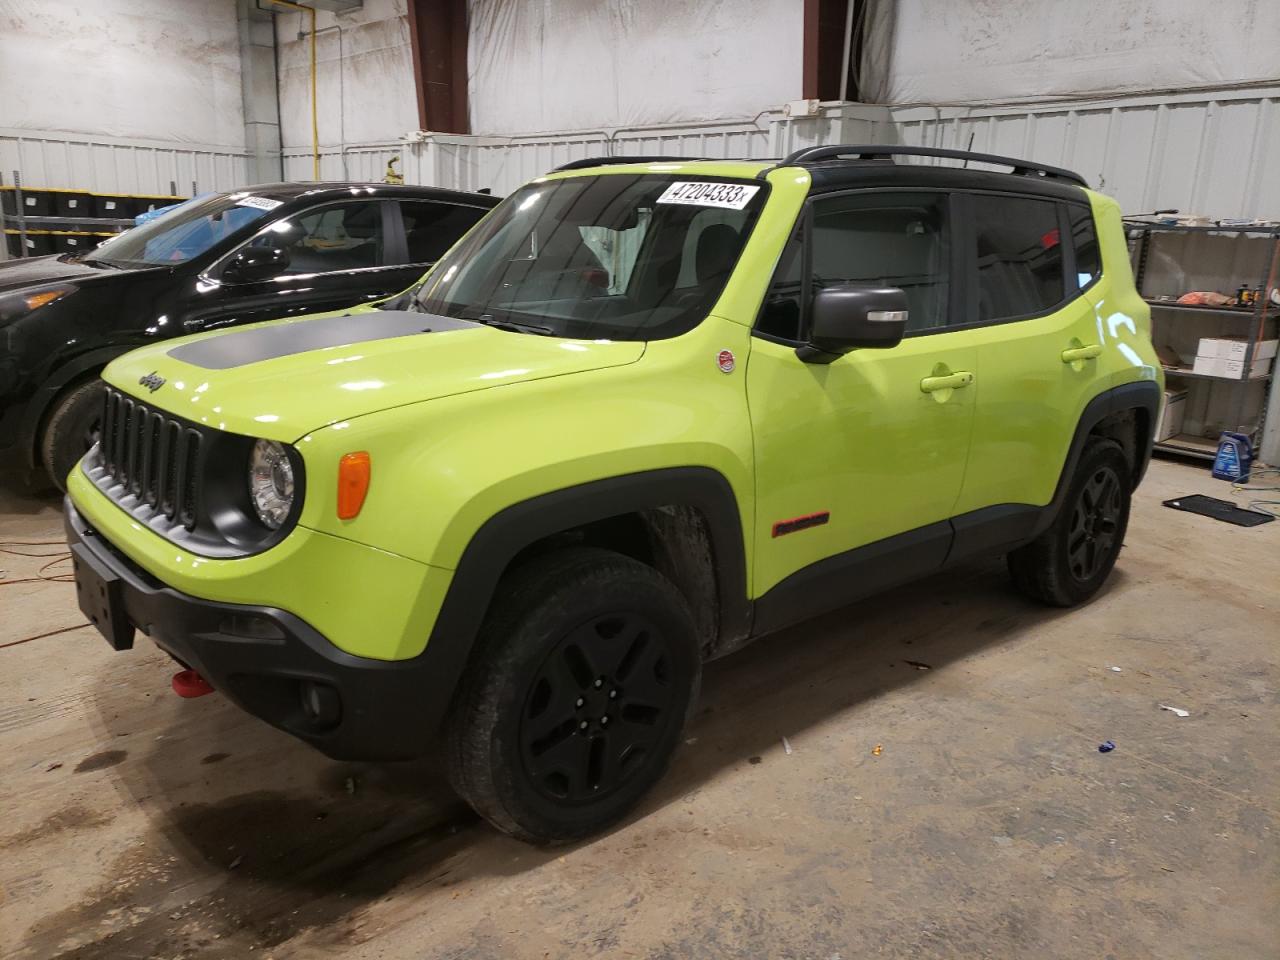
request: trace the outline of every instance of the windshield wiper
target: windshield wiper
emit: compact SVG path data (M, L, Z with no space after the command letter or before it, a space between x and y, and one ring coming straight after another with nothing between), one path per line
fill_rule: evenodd
M110 261L94 258L83 257L76 261L87 265L105 267L123 271L124 267Z
M485 325L514 332L525 333L531 333L544 336L556 336L555 332L552 328L539 325L523 323L508 319L499 320L486 313L472 319Z

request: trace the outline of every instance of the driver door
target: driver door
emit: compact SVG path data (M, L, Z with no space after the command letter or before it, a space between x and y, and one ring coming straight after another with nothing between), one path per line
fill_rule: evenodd
M192 331L341 309L388 297L409 285L422 271L389 256L389 241L399 212L392 200L361 200L326 204L303 211L268 225L246 246L279 248L285 252L289 262L283 271L270 279L242 282L224 274L232 253L210 272L216 285L197 301L184 326Z
M762 603L760 628L768 630L941 566L951 541L949 520L961 490L969 449L977 389L977 353L964 332L948 328L962 316L956 286L958 254L948 195L938 192L860 191L811 199L799 229L784 253L754 333L747 374L747 392L755 444L757 508L752 595L788 597L789 588L804 585L799 611ZM795 353L804 336L807 307L816 289L844 282L901 288L908 296L908 335L893 349L857 349L828 364L805 363ZM966 373L972 382L938 389L941 378Z

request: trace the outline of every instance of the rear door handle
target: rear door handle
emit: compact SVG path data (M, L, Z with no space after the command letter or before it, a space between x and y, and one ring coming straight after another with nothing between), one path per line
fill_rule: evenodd
M1098 358L1102 353L1102 347L1096 343L1084 346L1064 350L1061 355L1062 362L1066 363L1070 363Z
M966 371L961 371L947 375L926 377L920 383L921 392L932 393L937 391L964 388L974 382L974 373Z

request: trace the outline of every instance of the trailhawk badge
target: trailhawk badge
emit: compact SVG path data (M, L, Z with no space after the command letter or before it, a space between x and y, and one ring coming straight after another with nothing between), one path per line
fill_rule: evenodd
M139 378L139 384L148 388L151 393L155 392L166 383L166 379L154 371Z
M726 374L732 373L735 368L736 363L734 355L730 350L725 349L720 351L717 358L718 365L721 371Z

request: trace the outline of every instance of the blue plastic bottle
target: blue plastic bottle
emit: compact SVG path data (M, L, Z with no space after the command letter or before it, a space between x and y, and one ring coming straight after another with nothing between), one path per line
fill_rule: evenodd
M1252 455L1250 438L1246 435L1233 432L1223 432L1220 436L1218 448L1211 475L1217 479L1246 484L1249 480Z

